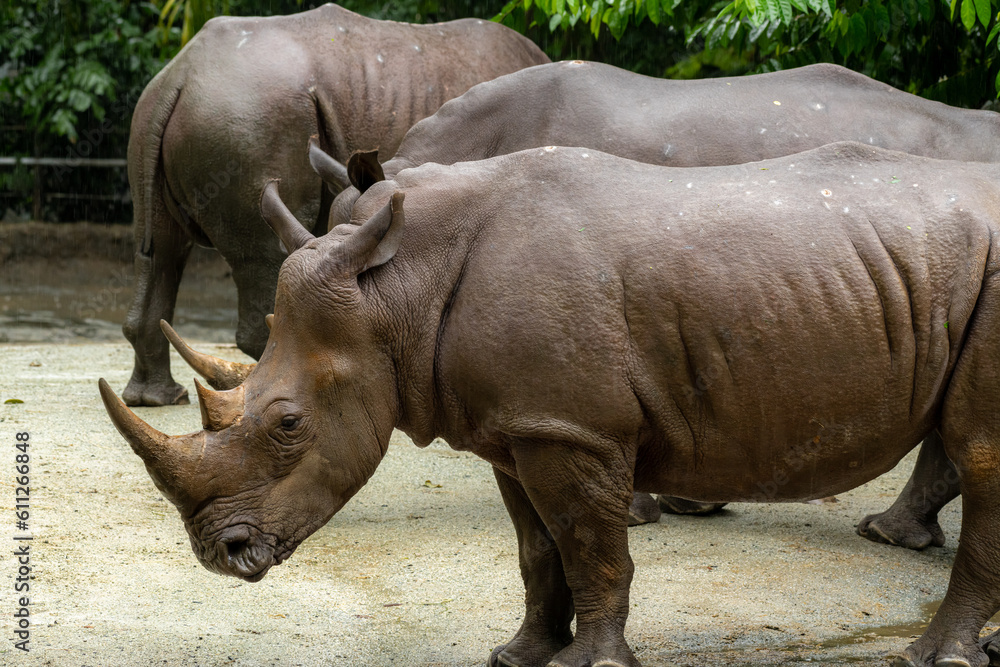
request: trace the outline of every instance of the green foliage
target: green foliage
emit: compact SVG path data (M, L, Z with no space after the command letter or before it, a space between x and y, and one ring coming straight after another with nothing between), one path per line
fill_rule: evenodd
M708 64L711 71L733 74L768 71L819 62L836 62L911 92L963 106L980 106L1000 90L1000 28L996 18L1000 0L802 0L696 0L685 2L671 0L511 0L494 19L516 28L544 23L553 34L568 34L583 22L595 38L606 32L616 39L625 39L632 33L652 25L658 27L661 40L673 43L680 34L690 52L657 73L675 75L704 75ZM524 17L532 12L539 17L525 21Z
M157 11L151 4L100 0L84 3L61 0L29 0L12 3L2 11L5 29L0 32L0 97L4 104L4 122L23 121L38 133L68 138L71 143L77 140L81 118L88 117L101 121L118 94L141 85L164 64L153 29Z

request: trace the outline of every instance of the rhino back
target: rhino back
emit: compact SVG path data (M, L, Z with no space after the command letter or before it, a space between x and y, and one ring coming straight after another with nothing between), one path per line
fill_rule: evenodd
M444 164L481 159L543 145L582 146L643 162L675 166L725 165L784 156L837 141L851 140L928 157L977 161L1000 161L1000 114L960 109L914 96L833 64L820 64L768 74L687 81L655 79L598 63L574 61L548 64L527 69L479 85L443 106L435 115L414 126L385 170L388 176L429 161Z
M580 149L535 150L449 169L432 165L400 173L399 183L406 191L408 235L396 261L419 265L421 253L437 243L454 250L433 250L434 266L451 266L434 299L447 305L436 335L433 389L447 409L438 426L451 443L467 446L512 435L545 438L568 432L607 434L638 445L637 487L713 500L798 499L843 491L889 469L934 426L981 288L1000 205L993 165L952 164L843 144L765 163L691 170L656 168ZM824 476L792 474L822 457ZM447 183L457 184L457 194L441 206ZM763 492L758 483L775 475L782 482ZM481 431L468 430L471 414Z
M306 148L309 135L320 133L335 158L345 162L353 150L379 147L394 151L409 126L434 112L443 102L483 80L548 60L535 46L513 31L487 21L467 20L428 25L415 25L370 19L331 4L290 16L259 18L222 18L210 20L171 66L182 91L164 134L164 161L172 193L213 242L236 242L223 232L244 201L257 201L262 184L269 178L283 178L282 196L295 215L311 229L319 215L321 182L309 165ZM237 183L237 187L205 186L214 179ZM259 231L270 242L267 229Z

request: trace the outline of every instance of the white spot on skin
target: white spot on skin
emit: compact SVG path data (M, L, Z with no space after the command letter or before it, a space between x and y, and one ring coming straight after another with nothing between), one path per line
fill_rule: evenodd
M821 111L825 109L825 105L821 103L815 103L811 105L812 108L817 111Z
M376 58L379 63L384 63L384 58L382 54L377 54Z
M583 153L582 156L584 158L589 158L589 154L585 153Z
M764 134L766 132L766 128L761 128L759 133L762 134Z
M577 66L585 64L585 62L581 60L574 60L567 64L570 66Z
M844 206L843 211L844 213L848 213L849 211L849 207Z
M693 183L689 182L686 186L686 188L691 189L693 187Z
M419 52L421 51L421 47L418 45L414 45L413 47L415 51Z
M826 209L828 210L832 210L828 202L823 202Z
M483 23L483 21L481 20L477 20L477 24L482 25Z
M341 26L338 26L338 31L342 32L346 32L345 28Z
M244 38L238 43L237 48L238 49L242 47L248 40L250 38L246 37L242 37Z
M557 148L554 146L545 146L543 150L547 152L550 152L555 150Z
M780 200L774 200L774 205L778 206L782 205L782 201Z
M821 191L821 194L825 197L830 197L832 194L832 190L831 192L829 189L825 189Z
M308 92L310 93L314 93L316 89L316 86L311 86L308 88Z
M777 106L781 106L781 102L776 100L772 103Z

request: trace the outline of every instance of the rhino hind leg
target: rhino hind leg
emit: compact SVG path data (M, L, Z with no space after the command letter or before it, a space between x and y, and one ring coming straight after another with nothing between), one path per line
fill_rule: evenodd
M677 515L706 516L718 513L728 504L697 501L677 497L662 495L657 496L658 505L663 512Z
M123 328L123 332L136 353L132 377L123 392L123 400L129 406L157 406L189 403L188 391L171 377L169 357L169 344L160 331L159 320L172 321L181 276L193 244L190 238L164 214L153 219L149 245L145 247L144 232L140 226L136 228L135 272L136 278L135 292Z
M583 667L593 665L640 667L623 634L629 610L629 589L634 569L627 542L627 512L633 499L632 484L633 463L627 459L620 444L596 441L600 436L593 434L588 444L533 440L513 445L512 450L520 481L535 512L540 517L559 551L565 574L565 582L572 594L576 619L576 632L572 642L549 659L550 667ZM539 586L539 596L547 593Z
M489 667L530 667L547 665L551 657L571 643L573 638L570 625L574 615L573 598L567 585L558 549L549 531L533 507L522 485L516 480L494 468L494 473L504 501L515 527L518 540L520 567L526 590L526 611L521 628L510 641L493 649L488 663Z
M872 541L918 550L931 546L944 546L945 537L937 519L940 509L959 495L959 476L954 466L947 456L939 433L935 431L925 438L911 476L903 490L891 507L884 512L864 517L857 527L858 534Z

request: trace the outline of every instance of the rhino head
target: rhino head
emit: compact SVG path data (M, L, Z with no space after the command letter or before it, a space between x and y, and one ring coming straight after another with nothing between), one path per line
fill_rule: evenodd
M170 437L149 426L124 405L102 378L98 386L112 422L144 462L156 487L179 509L197 558L207 569L251 581L261 580L270 568L288 558L304 539L327 522L371 477L384 454L399 411L392 363L368 314L371 309L357 283L357 275L390 259L398 246L403 220L401 192L365 224L317 240L300 227L278 196L276 181L264 188L261 211L292 253L279 275L274 317L267 347L259 362L234 389L214 391L197 384L203 430L186 435Z

